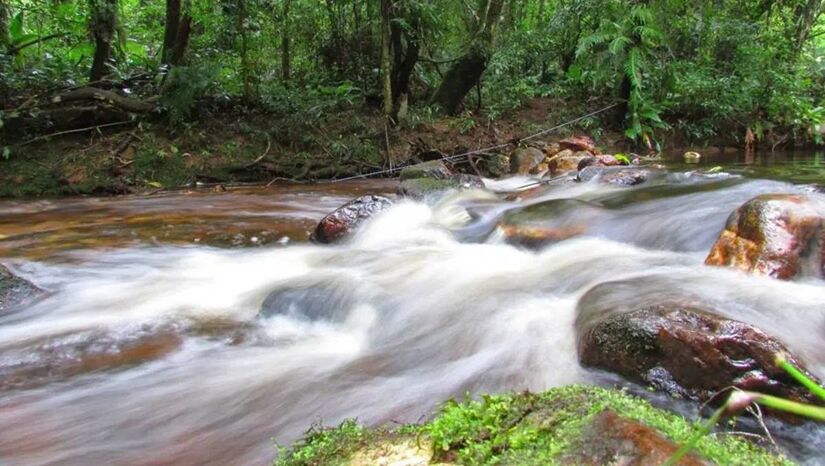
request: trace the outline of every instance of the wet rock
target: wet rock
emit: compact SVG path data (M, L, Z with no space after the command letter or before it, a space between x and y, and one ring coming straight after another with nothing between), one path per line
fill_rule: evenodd
M578 170L579 163L583 160L592 157L592 154L588 152L580 152L576 153L569 149L564 149L549 159L548 163L551 173L564 173Z
M706 265L730 266L758 274L783 279L790 279L802 274L822 277L825 265L821 252L824 239L822 209L806 196L785 194L770 194L756 197L747 202L730 215L722 232L705 260Z
M505 240L513 244L529 247L539 247L586 233L588 223L601 213L602 209L595 205L587 202L573 199L554 199L522 208L511 210L504 215L498 227Z
M583 365L610 370L638 382L645 383L674 396L700 400L709 400L718 392L733 387L770 394L801 402L820 402L775 364L775 356L781 352L787 354L790 361L804 369L798 359L791 355L782 343L749 324L725 318L704 310L676 303L644 307L626 312L597 312L595 318L579 317L576 324L579 360ZM588 301L587 294L581 301Z
M608 409L597 414L588 422L574 448L575 452L567 455L562 464L592 465L597 466L611 464L650 466L658 466L667 461L680 447L654 429L638 421L624 417ZM676 464L688 466L699 466L708 464L693 454L689 454Z
M601 167L589 166L580 171L577 177L577 181L586 182L596 178L602 183L624 186L632 186L640 184L646 181L649 176L648 170L632 169L606 169Z
M697 163L701 160L701 156L698 152L694 152L690 151L692 152L686 152L683 154L683 158L686 163Z
M452 171L440 160L434 160L405 167L400 174L400 180L403 181L409 179L421 178L442 179L447 179L452 175Z
M315 283L302 286L296 286L279 289L269 294L264 301L258 314L258 318L270 318L274 316L285 316L300 320L314 321L316 320L343 321L352 307L356 304L355 294L345 286L338 286L333 283Z
M376 214L388 209L393 203L388 197L375 195L369 195L356 198L324 217L319 223L311 236L312 241L320 243L333 243L352 234L359 225Z
M541 164L544 160L546 156L543 152L535 148L529 147L524 148L519 148L510 153L511 173L519 175L525 175L529 173Z
M561 151L562 149L559 143L553 142L554 143L545 144L543 148L544 153L549 157L554 155Z
M419 178L402 181L397 191L398 195L420 201L429 200L436 198L447 191L454 190L481 189L485 186L483 180L479 177L474 175L460 174L455 174L446 179L441 179Z
M44 292L39 288L27 281L13 274L0 264L0 313L5 312L17 307L25 305L32 302Z
M599 151L594 142L590 137L586 136L572 136L559 141L559 145L562 150L567 149L574 151L586 151L592 154L599 154Z
M602 167L616 166L621 165L618 159L611 155L598 155L596 156L587 156L580 160L576 168L580 171L589 166Z
M511 165L510 157L504 154L492 154L482 158L479 162L480 169L484 172L486 176L497 178L505 176L510 173L510 163Z
M131 367L150 361L159 359L177 350L183 344L183 339L174 326L153 326L149 325L122 332L113 332L97 330L56 336L40 341L35 344L3 349L4 358L0 362L0 390L30 388L93 372Z

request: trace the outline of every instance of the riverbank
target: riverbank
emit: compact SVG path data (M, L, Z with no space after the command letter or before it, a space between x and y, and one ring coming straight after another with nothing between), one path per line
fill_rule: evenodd
M375 172L412 161L447 155L513 142L497 152L508 153L517 147L515 143L521 138L577 118L594 109L546 98L528 100L520 109L504 113L492 121L488 115L467 113L456 117L446 117L418 110L398 129L387 129L378 110L339 102L336 107L305 115L275 115L259 109L226 103L205 105L192 123L175 127L159 122L146 121L35 140L23 138L11 142L8 159L0 158L0 197L11 198L88 194L107 195L145 192L206 184L267 183L281 181L311 182ZM604 150L648 152L648 148L632 147L619 131L601 129L606 121L594 116L546 135L548 142L573 134L590 134ZM675 133L662 137L666 148L687 147L717 154L724 151L735 152L742 145L732 138L693 143Z
M699 425L675 414L654 408L648 402L619 390L576 385L541 392L484 396L480 400L461 403L448 402L433 420L420 424L399 426L389 429L367 429L351 419L334 428L313 427L305 438L290 449L282 449L275 466L341 465L483 465L506 464L523 465L590 464L662 464L699 429ZM727 465L776 465L793 463L775 451L771 452L736 434L722 431L719 435L708 435L698 442L693 452L678 464L697 465L706 461Z

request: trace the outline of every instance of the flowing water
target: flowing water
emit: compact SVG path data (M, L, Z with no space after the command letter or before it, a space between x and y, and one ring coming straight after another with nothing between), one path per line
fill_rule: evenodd
M814 279L785 282L702 265L729 212L756 194L801 191L819 197L807 183L822 181L817 156L808 155L799 160L724 161L725 171L678 165L633 188L558 180L517 202L481 190L452 196L432 205L403 201L365 226L351 241L333 247L308 244L309 232L321 216L361 193L393 193L393 181L177 192L150 196L0 202L0 262L47 292L32 305L0 316L0 465L267 464L275 455L274 441L288 445L317 421L331 426L350 416L369 424L420 421L446 399L477 393L542 389L575 382L618 383L618 378L579 367L576 359L574 325L579 297L598 284L609 290L589 302L606 310L676 298L705 303L728 317L753 323L784 341L818 376L825 376L825 284ZM495 224L507 212L530 205L559 224L581 227L581 235L534 251L506 244ZM789 429L788 437L809 445L794 452L800 459L816 465L825 442L822 428ZM508 190L530 180L489 181L491 189ZM690 415L696 406L673 404Z

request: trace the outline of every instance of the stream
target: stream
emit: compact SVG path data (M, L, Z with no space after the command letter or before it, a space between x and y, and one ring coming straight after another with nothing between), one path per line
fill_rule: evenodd
M418 422L427 418L444 400L475 394L516 390L540 390L571 383L626 384L618 377L578 365L574 328L579 298L596 285L614 282L634 284L611 293L604 307L653 303L672 296L711 304L726 316L765 329L803 359L814 374L825 378L825 283L816 279L782 281L702 264L729 214L748 199L763 193L803 193L819 197L811 183L825 183L821 154L720 156L692 166L670 161L669 169L632 188L558 179L521 200L509 201L489 191L468 191L448 196L432 205L403 200L370 222L349 241L335 246L315 246L307 241L318 220L356 195L394 193L397 181L383 180L307 185L191 189L140 196L0 201L0 263L47 292L35 304L0 315L0 465L266 465L276 456L276 444L289 445L315 423L334 425L351 416L366 424ZM494 226L515 209L530 210L563 226L583 227L583 234L535 250L512 246ZM821 465L825 434L823 427L776 425L776 434L800 462ZM527 177L487 181L489 190L507 192L531 182ZM695 416L696 405L651 396L655 402Z

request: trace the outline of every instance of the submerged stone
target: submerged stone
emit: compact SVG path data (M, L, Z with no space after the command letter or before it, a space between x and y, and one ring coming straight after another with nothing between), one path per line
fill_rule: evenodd
M312 241L320 243L333 243L349 236L364 222L368 219L392 206L393 202L387 197L375 195L369 195L354 199L326 216L319 222L311 236Z
M0 314L11 309L28 304L35 300L38 296L42 295L43 291L31 283L13 274L0 264Z

